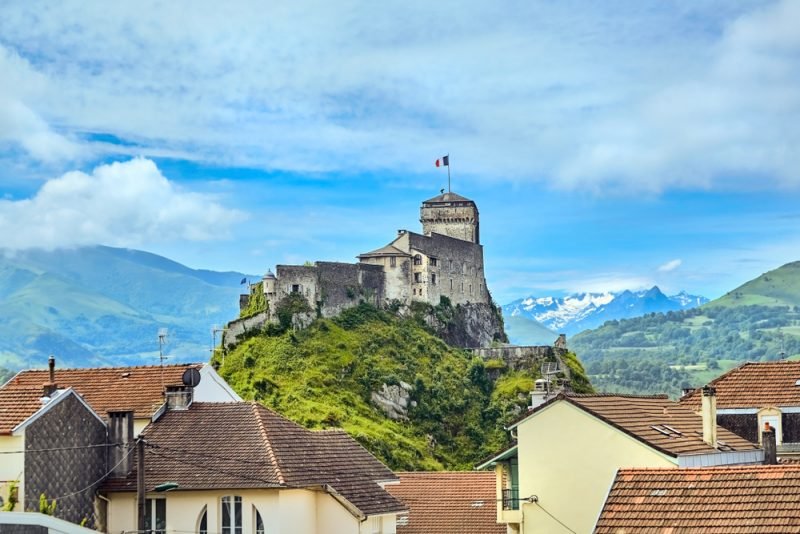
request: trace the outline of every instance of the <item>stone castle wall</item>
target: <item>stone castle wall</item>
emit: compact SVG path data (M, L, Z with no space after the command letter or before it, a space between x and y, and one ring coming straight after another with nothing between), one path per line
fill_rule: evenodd
M470 202L454 202L450 205L444 206L440 204L423 204L421 211L421 221L423 225L423 234L428 235L435 233L479 244L479 217L477 208Z

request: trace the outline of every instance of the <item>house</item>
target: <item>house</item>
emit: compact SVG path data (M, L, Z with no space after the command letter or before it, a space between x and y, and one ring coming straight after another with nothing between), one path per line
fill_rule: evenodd
M70 387L75 389L102 418L112 412L134 411L134 433L138 434L151 420L153 416L165 404L165 394L179 394L186 389L182 376L190 369L197 369L200 377L199 383L193 388L193 400L205 402L219 402L240 401L241 399L217 373L211 365L198 363L156 366L137 366L61 369L55 368L55 360L51 360L53 377L48 369L22 370L1 387L0 391L20 392L26 390L41 390L43 384L49 381L61 387Z
M56 515L61 519L77 524L86 519L93 526L94 490L105 475L107 463L107 425L73 388L59 389L44 387L37 390L0 390L0 497L14 511L39 511L40 496L44 494L48 500L57 499Z
M510 532L591 532L617 470L622 467L677 468L755 463L763 461L763 451L752 443L731 432L713 425L713 391L704 397L705 417L699 415L664 396L638 396L615 394L586 395L561 393L531 410L509 428L517 440L516 444L480 465L479 469L494 467L499 501L497 521L508 525Z
M0 388L0 499L7 503L10 498L17 502L13 510L24 511L38 510L40 494L58 499L56 516L77 523L86 517L92 526L96 517L94 492L110 467L122 461L132 440L165 406L167 400L180 400L186 397L212 401L230 401L241 400L209 365L196 364L78 369L55 369L55 359L50 357L48 370L22 370ZM195 374L193 387L183 384L183 376L190 370Z
M760 438L759 430L767 422L775 428L779 455L800 454L800 361L782 361L767 362L748 362L727 372L709 383L716 390L717 414L717 421L719 425L753 442L759 442ZM702 390L698 389L690 392L680 399L679 403L696 411L700 409Z
M620 469L616 475L594 531L597 534L610 534L745 533L750 534L788 532L800 532L800 464L758 465L681 469L650 469L642 468Z
M387 491L407 505L408 512L399 515L397 521L397 534L506 534L506 527L496 522L495 474L490 472L470 471L472 472L396 472L401 484L387 486Z
M281 534L395 534L396 513L406 510L404 505L383 488L399 480L392 472L342 430L309 431L258 404L249 402L215 403L193 402L185 409L169 409L141 434L146 446L144 452L147 528L162 532ZM137 490L138 460L136 456L129 472L108 479L101 489L103 497L108 503L107 532L133 531L137 529ZM158 493L167 484L173 491Z

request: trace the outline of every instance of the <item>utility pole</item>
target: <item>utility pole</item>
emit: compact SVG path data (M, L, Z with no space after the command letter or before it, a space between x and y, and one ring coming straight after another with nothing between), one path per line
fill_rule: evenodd
M137 530L139 534L144 533L146 526L146 499L145 472L145 459L144 461L145 446L144 439L140 437L136 442L137 462L137 493L138 515Z

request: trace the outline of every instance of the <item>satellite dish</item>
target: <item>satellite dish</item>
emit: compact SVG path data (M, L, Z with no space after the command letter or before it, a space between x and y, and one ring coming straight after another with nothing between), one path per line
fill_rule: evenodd
M201 374L197 368L190 368L185 370L182 376L182 381L184 385L192 387L196 387L199 383L201 379Z

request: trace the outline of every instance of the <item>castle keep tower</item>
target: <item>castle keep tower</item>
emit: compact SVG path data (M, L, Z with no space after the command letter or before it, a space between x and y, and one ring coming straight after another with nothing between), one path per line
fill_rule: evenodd
M479 215L477 206L473 201L452 192L447 192L423 202L421 209L420 218L423 228L423 234L429 236L433 233L439 234L474 243L479 245Z

